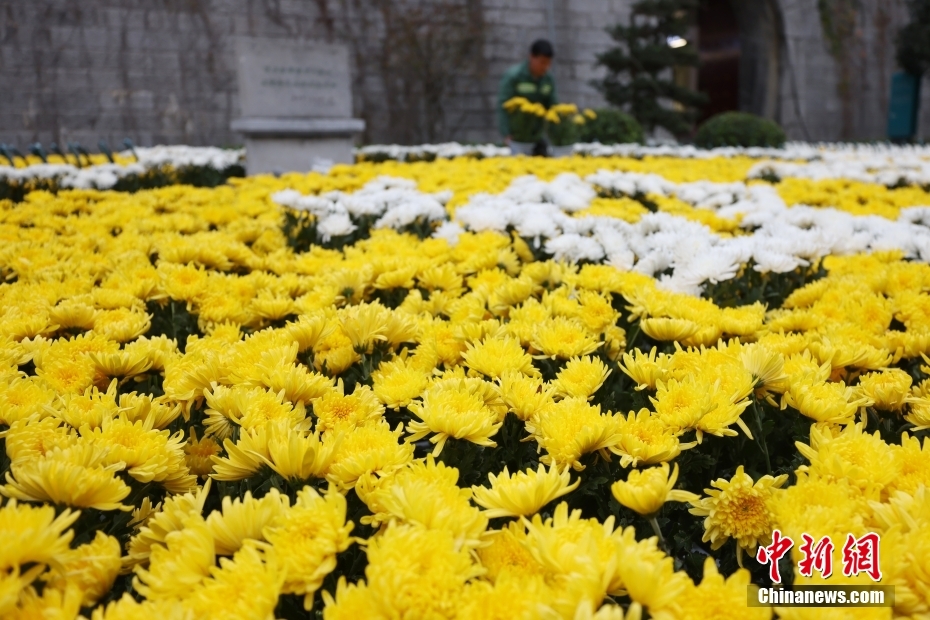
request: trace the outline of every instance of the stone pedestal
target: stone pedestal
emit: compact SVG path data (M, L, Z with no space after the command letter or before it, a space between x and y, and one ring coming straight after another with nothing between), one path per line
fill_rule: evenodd
M317 42L299 42L270 39L242 38L237 41L239 97L243 117L233 121L231 128L245 136L248 174L265 173L304 172L338 163L351 163L354 140L365 128L364 120L352 118L352 104L348 47Z
M248 174L296 172L305 172L315 169L323 169L337 163L349 163L353 161L352 151L356 136L366 128L362 119L305 119L261 118L238 118L232 124L232 129L245 135L246 157L246 166Z

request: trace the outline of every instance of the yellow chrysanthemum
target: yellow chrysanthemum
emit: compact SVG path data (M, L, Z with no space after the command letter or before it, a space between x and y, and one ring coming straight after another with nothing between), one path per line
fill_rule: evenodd
M49 319L60 327L65 329L70 328L77 328L85 330L89 330L93 328L95 319L99 311L91 305L77 301L62 301L49 310Z
M153 361L145 351L137 350L125 350L117 352L97 353L90 353L89 357L94 363L97 371L107 377L116 378L131 378L144 373L151 368Z
M171 618L181 620L195 620L192 611L184 608L180 600L172 599L165 599L154 601L145 601L139 602L126 592L120 599L108 603L105 607L101 605L95 608L91 616L91 620L147 620L151 618Z
M359 353L370 353L375 343L387 341L386 328L391 315L391 311L376 302L369 304L365 303L343 309L339 314L343 329L345 334L351 342L355 351Z
M43 410L43 405L50 405L57 394L50 387L44 384L42 380L34 377L18 377L8 381L0 381L0 424L10 426L18 420L22 420Z
M28 501L45 501L64 506L102 510L131 510L131 506L125 506L120 502L130 494L130 488L114 474L126 467L122 462L104 466L105 451L88 444L78 444L64 449L56 448L39 459L22 461L12 465L7 475L7 484L0 488L0 493L16 499Z
M209 479L196 493L189 493L170 496L145 515L140 510L139 514L134 513L134 519L142 519L138 525L138 532L130 540L125 564L131 566L148 561L151 551L156 546L164 546L167 535L182 529L189 518L200 515L213 480Z
M289 322L284 328L288 333L298 344L301 352L314 348L320 340L328 336L334 329L334 325L327 322L326 316L321 310L313 313L299 316L296 321Z
M627 552L617 568L624 586L631 600L646 608L652 613L658 614L663 610L669 608L682 597L686 595L692 583L684 573L675 571L673 558L667 557L645 557Z
M683 341L695 335L701 329L700 325L690 320L678 318L647 318L640 321L639 325L641 330L647 335L655 340L662 341Z
M324 589L321 593L325 606L323 612L323 620L354 620L358 618L370 618L378 620L386 620L388 617L380 606L380 602L369 589L363 579L356 584L347 584L345 577L340 575L336 585L336 590L334 595Z
M82 439L105 449L104 465L124 465L128 474L140 482L160 482L174 492L186 492L195 486L196 476L190 474L184 455L183 432L179 431L172 436L167 430L161 431L152 428L152 418L148 418L144 423L140 421L132 422L124 414L116 418L104 419L100 428L94 429L85 426L81 429Z
M543 381L541 377L531 377L515 372L507 372L499 380L501 399L510 412L514 413L520 420L525 421L529 419L537 412L551 403L554 390L552 386Z
M508 371L515 371L531 376L536 376L539 372L532 366L532 359L516 339L508 337L489 337L477 343L467 343L467 348L463 355L466 365L471 369L493 379L499 378Z
M93 540L67 552L61 560L61 566L53 571L49 585L63 591L71 584L79 589L83 594L82 606L92 606L110 590L122 566L121 559L121 548L118 539L98 531Z
M188 439L184 447L184 453L187 466L192 474L201 477L210 475L213 471L214 465L212 458L220 454L222 447L214 438L207 436L198 439L196 428L192 427L190 430Z
M553 463L548 470L540 464L537 471L529 469L511 475L505 465L502 473L497 476L489 474L491 488L476 486L472 487L475 495L475 502L486 509L485 513L488 518L530 516L534 515L548 503L576 489L580 483L580 478L570 485L570 476L568 467L561 472Z
M509 620L513 618L558 618L557 612L546 601L552 597L551 591L541 579L524 581L502 579L493 584L483 581L473 581L467 586L462 598L462 604L456 616L463 620Z
M693 447L696 443L680 443L677 436L655 415L645 409L641 409L638 413L630 412L626 418L618 416L617 432L619 436L616 442L608 449L621 457L620 463L622 467L637 466L641 464L649 465L670 461L680 454L681 450Z
M210 477L222 481L235 481L247 478L259 470L270 456L268 445L273 425L267 424L253 430L241 432L238 441L234 442L230 439L224 439L223 446L227 456L211 456L214 470ZM282 434L289 435L291 429L285 428Z
M395 411L410 404L412 400L418 397L429 384L429 375L423 369L416 367L414 362L399 357L388 362L383 362L372 375L374 393L383 405Z
M487 545L477 549L476 553L486 573L485 577L494 582L503 579L519 582L531 582L541 578L545 578L548 572L544 566L535 558L527 545L526 529L524 521L511 521L502 530L490 531L486 534Z
M460 605L466 582L479 574L481 569L471 562L468 547L457 547L452 534L444 530L429 530L418 526L394 525L382 534L371 539L368 547L367 586L377 603L377 608L384 617L412 617L453 618Z
M704 563L703 578L700 585L688 587L669 608L660 609L652 616L657 620L697 620L706 618L742 620L769 620L773 614L771 607L746 607L747 587L752 579L748 570L741 568L725 579L718 571L714 558L708 557Z
M892 445L890 447L895 460L897 464L894 468L897 473L890 486L897 491L902 491L912 494L918 492L921 487L930 488L930 438L924 437L923 444L916 437L912 437L903 432L900 446Z
M302 423L306 417L305 408L303 403L292 404L285 402L283 390L276 394L262 389L251 389L247 390L235 390L234 400L236 409L240 416L237 421L244 429L251 429L268 422L285 421L296 427Z
M613 447L620 438L619 419L611 413L602 414L599 406L591 406L586 399L572 397L549 405L527 422L526 429L536 440L539 446L547 452L539 460L547 465L570 466L577 470L584 469L579 459L585 454Z
M148 567L138 565L134 567L135 576L133 580L133 588L150 600L184 598L210 575L210 570L215 565L215 549L212 535L201 515L192 515L185 520L182 529L170 532L165 536L164 545L152 546Z
M774 477L767 475L754 482L752 478L744 472L743 466L739 466L730 481L721 477L710 484L715 488L704 489L708 497L690 502L693 507L689 510L692 514L705 517L703 542L710 542L714 550L718 549L730 538L737 540L737 556L741 563L743 549L753 553L761 541L768 541L776 524L772 508L773 496L787 481L788 475Z
M588 356L570 359L558 373L554 385L557 394L564 397L580 397L590 400L594 394L603 384L612 371L599 359Z
M425 461L418 461L381 477L370 474L361 477L356 486L357 494L372 512L373 516L361 518L363 523L378 525L394 520L404 523L420 525L429 529L441 529L452 533L458 543L473 547L479 546L487 524L488 516L470 504L472 490L457 487L459 473L456 468L437 463L430 454Z
M588 332L581 320L562 317L554 317L545 320L537 325L531 342L533 347L541 353L543 357L569 359L593 353L601 344L594 335Z
M858 537L866 532L865 521L869 513L868 503L859 490L845 480L835 481L798 471L796 484L787 487L774 496L771 505L775 521L784 535L798 541L805 532L817 540L828 535L835 541L844 541L847 534L851 533ZM791 552L796 561L801 557L796 544Z
M43 418L33 417L13 422L7 430L0 433L5 441L6 456L14 463L27 459L34 459L42 457L55 448L67 448L77 443L77 434L60 419L55 417L49 417Z
M250 491L246 491L245 497L232 499L228 496L223 498L221 510L211 512L206 521L214 540L215 550L218 555L232 555L241 548L246 540L265 541L263 532L265 527L274 525L290 506L288 497L280 494L277 489L271 488L268 493L259 499L254 499Z
M53 414L62 419L74 428L90 427L97 428L107 419L111 418L118 413L118 406L116 401L117 389L117 380L112 380L106 392L102 392L95 386L89 387L79 394L64 394L59 396L59 403L52 407Z
M392 431L386 421L377 424L359 428L343 437L335 453L329 469L330 479L347 488L353 488L362 474L377 472L381 473L388 472L409 463L413 459L414 445L408 442L401 441L402 425Z
M352 521L346 522L346 500L340 493L331 490L323 497L308 485L297 493L297 498L293 506L286 510L275 522L265 527L264 536L273 549L286 571L282 592L304 595L304 607L308 610L312 608L314 594L322 584L322 579L336 567L336 555L349 547L353 540L349 535L353 527Z
M877 499L888 494L888 488L900 472L900 463L894 459L891 447L882 440L878 430L874 434L864 433L864 424L860 422L846 426L842 431L833 431L828 428L811 427L810 446L799 441L795 444L799 452L810 461L810 465L800 466L797 471L808 471L814 475L826 477L836 480L847 480L851 484L856 486L867 496L872 499Z
M624 353L621 358L623 362L619 364L620 370L630 377L637 385L635 389L639 391L645 389L656 389L657 383L666 379L668 372L668 356L661 354L657 356L657 350L654 346L649 353L645 354L638 349L634 349L632 353Z
M171 402L163 397L154 398L150 395L132 393L126 394L121 394L118 403L119 411L127 416L132 421L145 421L150 415L152 419L152 427L158 429L164 429L184 413L180 404Z
M0 571L0 616L7 618L16 610L21 594L26 592L38 575L46 570L46 565L38 564L23 572L18 565L8 571Z
M655 467L644 470L634 470L629 473L627 480L616 481L611 487L611 492L620 504L644 516L648 517L655 514L668 501L690 502L700 497L690 492L673 489L678 476L678 466L676 462L670 477L668 462L663 462L659 467Z
M313 348L313 363L316 370L328 376L334 376L339 375L360 359L360 355L355 349L353 342L345 332L340 323L331 333L321 338Z
M842 383L827 382L823 383L807 383L800 381L791 384L789 388L784 395L783 404L793 407L807 417L821 424L849 424L853 422L856 412L868 402L863 398L857 398L854 389L846 386Z
M0 549L0 571L5 571L32 563L61 566L70 553L69 544L74 534L69 528L81 513L66 509L56 517L54 508L50 506L33 506L26 504L19 504L16 499L10 499L0 509L0 531L4 532L4 543Z
M409 410L417 418L408 424L408 442L414 442L431 434L430 441L435 444L433 455L438 456L447 440L451 438L468 441L483 446L494 448L497 444L489 438L497 433L502 424L496 412L489 408L482 395L463 379L434 386L424 393L421 401L410 403Z
M784 357L779 353L758 344L742 346L739 355L740 360L745 368L750 372L755 380L755 392L758 397L764 397L769 393L784 393L788 386L788 377L784 371Z
M680 433L691 428L695 428L700 420L718 406L712 397L712 392L705 386L693 381L687 380L679 382L673 378L666 381L658 381L656 385L657 391L655 397L649 397L655 408L655 415L674 433Z
M272 551L261 550L252 544L246 544L231 558L219 558L219 567L213 567L210 572L211 576L190 592L189 597L184 602L184 607L189 610L194 618L210 620L247 620L273 618L287 571Z
M324 395L313 402L313 412L317 419L315 429L320 432L331 431L341 431L350 432L360 426L377 421L383 417L384 407L379 401L372 389L364 385L358 385L352 394L345 395L343 383L339 380L335 389L327 391Z
M572 610L585 601L598 605L607 593L617 593L623 586L618 573L618 564L621 558L617 551L617 536L620 532L614 533L614 517L609 517L602 523L595 519L581 519L581 510L569 511L566 503L562 502L556 506L553 516L544 520L536 514L531 521L524 521L528 530L526 544L533 556L549 573L547 581L552 585L558 594L552 604L561 612Z
M918 399L914 399L909 407L908 413L904 416L905 420L914 425L914 432L930 428L930 399L923 397Z
M900 369L889 369L879 372L872 372L860 376L857 388L858 393L873 406L880 410L893 411L900 411L909 400L912 378L908 373Z
M114 341L122 343L132 340L148 331L151 325L151 315L126 308L100 311L94 319L94 332L101 334Z
M18 604L12 612L4 615L5 620L28 620L34 618L61 620L68 620L76 618L81 606L82 594L77 586L71 585L62 590L54 588L43 588L41 596L34 587L27 587L20 593Z

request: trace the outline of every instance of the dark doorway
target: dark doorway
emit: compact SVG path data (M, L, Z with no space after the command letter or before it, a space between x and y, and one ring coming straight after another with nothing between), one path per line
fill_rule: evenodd
M736 14L729 0L701 0L698 13L698 31L700 66L698 72L698 89L709 96L709 103L702 109L700 121L722 112L740 109L740 47L739 26Z

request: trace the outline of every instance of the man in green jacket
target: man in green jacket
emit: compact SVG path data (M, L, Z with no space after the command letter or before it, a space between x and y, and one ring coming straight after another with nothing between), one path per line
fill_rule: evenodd
M533 103L539 103L548 108L557 103L557 95L554 81L549 71L554 53L550 42L540 38L531 45L528 60L510 67L500 81L497 110L499 130L506 143L510 143L511 135L508 116L502 105L515 96L523 97Z

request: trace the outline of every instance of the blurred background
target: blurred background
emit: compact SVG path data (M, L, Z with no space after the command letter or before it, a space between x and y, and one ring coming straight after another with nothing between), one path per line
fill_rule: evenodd
M239 145L243 138L229 127L240 114L237 91L235 39L242 36L345 43L350 51L353 115L367 121L361 142L409 144L453 140L468 142L497 141L493 115L498 81L505 68L525 58L530 41L540 36L551 40L555 49L553 68L561 99L591 108L606 105L597 83L607 72L596 58L617 44L606 28L629 22L633 0L59 0L0 0L0 139L8 143L121 141L128 136L138 144ZM698 120L728 110L747 111L779 122L789 139L818 141L886 139L893 75L902 69L895 53L900 31L913 21L914 9L906 0L701 0L693 6L685 42L700 58L700 66L672 68L675 82L707 94ZM924 85L914 138L930 136L930 89Z

